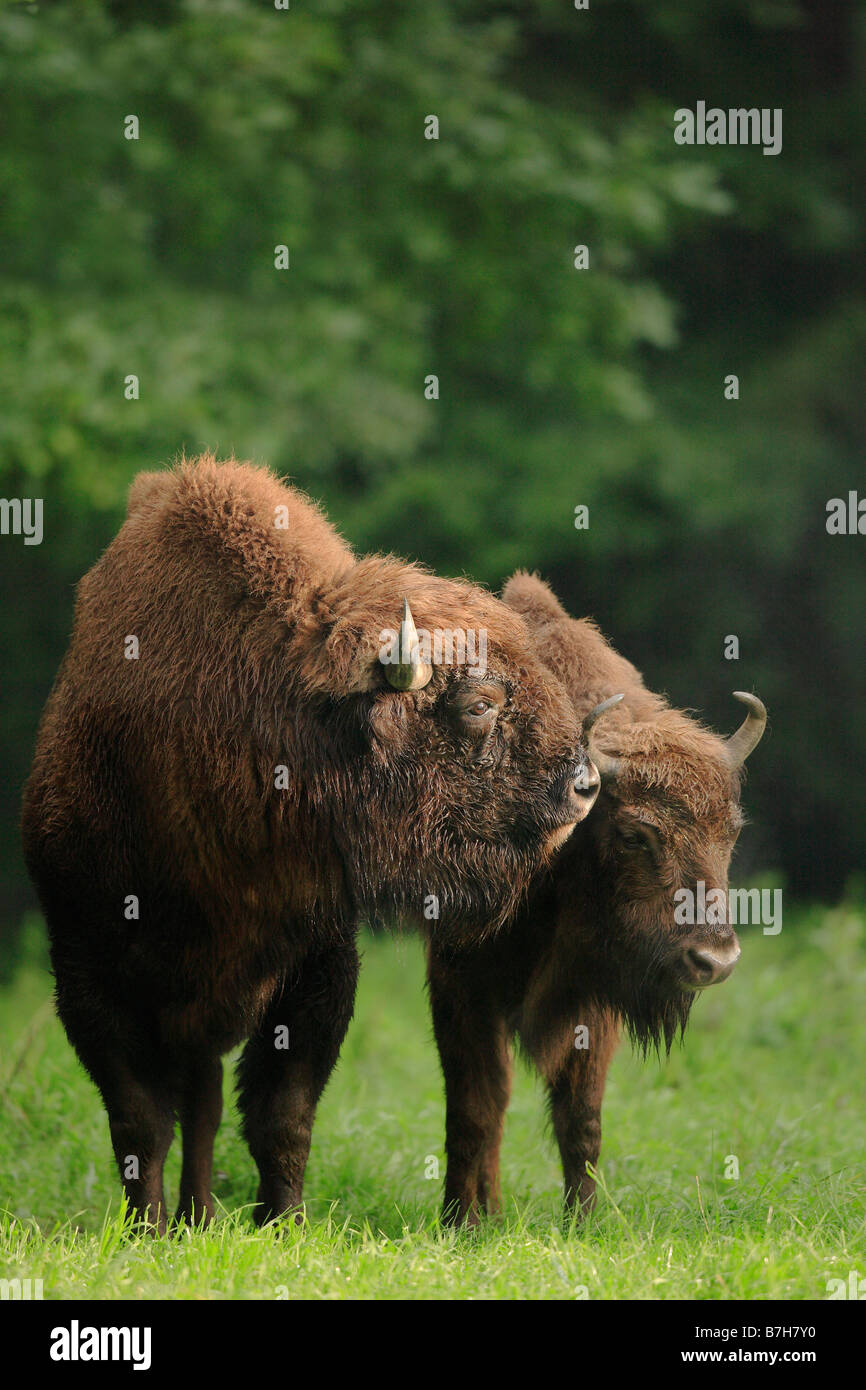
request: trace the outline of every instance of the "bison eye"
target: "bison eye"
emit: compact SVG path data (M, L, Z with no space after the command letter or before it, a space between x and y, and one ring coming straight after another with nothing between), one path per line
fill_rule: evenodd
M621 843L629 850L645 850L654 854L658 851L659 845L657 833L649 827L645 827L619 826L618 830Z
M481 717L494 707L492 702L485 699L480 699L471 706L465 712L470 715L477 718Z
M506 702L505 693L493 688L472 689L468 682L459 692L452 706L452 718L456 721L458 732L475 738L484 737L491 733Z

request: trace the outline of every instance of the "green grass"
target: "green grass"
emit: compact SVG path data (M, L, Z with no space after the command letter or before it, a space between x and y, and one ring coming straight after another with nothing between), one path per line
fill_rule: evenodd
M598 1210L588 1225L575 1229L561 1216L559 1168L537 1079L519 1066L503 1152L504 1217L471 1235L440 1230L437 1220L441 1183L424 1178L428 1155L443 1161L444 1108L438 1066L427 1015L420 945L413 939L367 939L356 1017L320 1108L307 1178L307 1225L259 1233L248 1217L255 1189L253 1164L240 1138L228 1071L226 1113L217 1142L215 1191L223 1215L210 1231L157 1241L126 1230L100 1101L66 1041L50 1004L50 982L32 937L30 958L13 987L0 996L0 1277L42 1278L45 1297L233 1299L315 1298L826 1298L826 1280L866 1272L863 1087L866 996L865 915L846 907L804 914L775 938L747 929L742 960L731 982L699 999L684 1045L665 1062L641 1061L624 1046L613 1065L607 1094ZM176 1196L179 1163L177 1142L166 1170L170 1201ZM740 1179L725 1181L725 1158L738 1157Z

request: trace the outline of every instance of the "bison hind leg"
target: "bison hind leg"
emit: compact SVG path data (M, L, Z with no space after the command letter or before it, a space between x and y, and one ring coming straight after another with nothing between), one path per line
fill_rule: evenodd
M168 1225L163 1183L164 1162L174 1137L175 1121L174 1098L171 1086L150 1077L142 1077L125 1061L115 1056L109 1061L89 1068L102 1093L108 1116L112 1144L124 1191L138 1228L154 1234L164 1234Z

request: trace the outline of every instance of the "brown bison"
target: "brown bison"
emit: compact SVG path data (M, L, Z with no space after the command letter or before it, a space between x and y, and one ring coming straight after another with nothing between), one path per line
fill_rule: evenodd
M741 952L724 910L716 925L677 926L678 890L726 891L730 856L743 821L739 803L741 767L763 733L767 713L756 696L737 695L750 709L741 729L725 742L645 688L637 670L611 648L591 622L572 620L540 579L519 573L507 585L503 597L533 628L542 657L570 691L579 717L585 718L591 756L602 774L602 789L596 809L530 893L529 901L495 937L461 949L434 939L428 945L428 976L435 1030L445 1079L447 1104L447 1170L444 1201L445 1219L475 1224L482 1212L499 1208L499 1146L510 1086L510 1043L516 1040L544 1078L564 1172L566 1203L581 1210L594 1201L594 1182L586 1167L599 1158L601 1106L606 1076L622 1021L639 1045L670 1045L678 1029L684 1029L696 991L728 977Z
M512 913L527 883L593 804L599 778L579 748L579 727L566 693L539 658L520 614L469 583L448 581L392 557L355 558L313 504L263 470L207 457L135 480L122 530L79 585L72 639L44 713L23 809L24 852L48 922L59 1015L78 1054L102 1093L125 1191L139 1219L164 1230L163 1166L178 1117L184 1137L179 1217L209 1219L213 1140L222 1108L221 1054L247 1038L239 1073L244 1132L260 1173L257 1216L261 1221L299 1206L315 1110L352 1014L357 972L356 922L359 912L437 916L452 940L472 940ZM487 665L426 660L421 632L484 633ZM383 638L401 624L397 649Z

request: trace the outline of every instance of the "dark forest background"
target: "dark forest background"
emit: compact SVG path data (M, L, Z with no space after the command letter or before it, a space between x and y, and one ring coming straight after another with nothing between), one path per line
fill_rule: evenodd
M3 775L0 838L6 952L31 898L19 856L17 814L38 718L69 634L75 584L118 528L131 476L205 448L270 464L314 495L356 549L384 548L499 587L517 565L539 568L575 615L591 615L657 687L726 733L740 720L732 689L756 689L771 710L771 732L753 763L738 874L773 873L795 896L830 899L858 887L866 840L866 536L826 534L827 500L866 486L866 290L863 259L864 15L851 0L633 0L577 11L565 0L511 2L326 0L280 12L263 0L96 0L0 7L0 216L0 495L44 498L44 543L0 536ZM772 158L756 147L678 147L673 138L675 108L708 105L783 108L783 152ZM589 270L573 268L575 245L589 246ZM724 659L726 635L739 636L740 660ZM290 269L274 269L276 245L289 246ZM140 399L124 399L127 375L140 377ZM123 138L127 115L139 117L140 139ZM739 376L739 400L724 399L727 375ZM589 529L574 529L577 505L589 506ZM439 141L423 138L429 114L439 118ZM439 377L439 400L424 399L428 375Z

